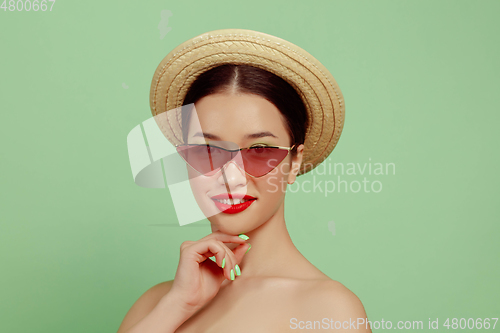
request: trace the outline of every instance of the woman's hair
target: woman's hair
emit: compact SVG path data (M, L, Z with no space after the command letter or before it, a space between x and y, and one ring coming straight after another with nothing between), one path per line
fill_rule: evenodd
M291 145L297 144L292 151L293 156L296 154L297 145L304 143L306 131L308 127L309 121L304 103L295 89L282 78L263 69L247 65L224 64L211 69L201 74L193 83L186 94L183 105L194 103L202 98L211 94L227 92L231 91L237 93L248 93L258 95L273 103L285 118L287 130L291 140ZM187 141L188 128L191 112L182 112L182 119L183 139L186 144Z

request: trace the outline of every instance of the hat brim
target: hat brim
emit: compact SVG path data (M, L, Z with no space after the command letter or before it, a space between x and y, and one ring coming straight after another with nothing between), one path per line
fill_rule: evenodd
M191 85L199 75L210 69L223 64L244 64L264 69L284 79L298 92L306 107L309 119L309 126L306 132L302 164L298 175L308 172L325 160L336 146L344 125L345 105L342 93L331 73L316 59L300 47L280 38L256 31L241 29L223 29L205 33L188 40L175 48L161 61L154 74L150 92L150 105L153 116L169 111L164 118L166 122L159 124L160 129L173 145L182 144L182 122L180 108Z

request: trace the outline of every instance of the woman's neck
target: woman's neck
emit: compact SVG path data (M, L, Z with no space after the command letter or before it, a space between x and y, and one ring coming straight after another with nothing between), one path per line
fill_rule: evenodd
M242 272L242 276L249 277L280 277L311 278L318 277L323 274L306 259L298 250L293 243L287 230L284 215L284 201L277 212L265 223L250 232L245 233L249 238L248 242L251 244L251 248L245 255L242 261L239 265Z

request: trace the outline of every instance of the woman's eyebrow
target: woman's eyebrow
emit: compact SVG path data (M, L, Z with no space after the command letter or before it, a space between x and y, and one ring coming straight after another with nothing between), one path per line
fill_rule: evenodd
M276 136L272 133L268 131L264 131L260 132L251 134L248 134L244 137L247 139L253 139L265 137L269 137L267 136L278 138L277 136ZM193 137L198 137L196 136L207 138L205 139L218 140L222 140L216 135L215 135L208 133L203 132L198 132L193 135Z

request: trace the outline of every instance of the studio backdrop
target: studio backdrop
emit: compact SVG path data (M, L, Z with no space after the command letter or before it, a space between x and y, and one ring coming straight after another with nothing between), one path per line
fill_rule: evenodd
M286 190L285 219L294 243L309 261L333 279L342 283L361 298L374 332L401 330L426 332L498 330L500 313L499 177L499 61L500 1L439 1L191 1L95 2L6 0L0 8L0 117L1 121L0 300L0 332L116 332L127 311L145 291L158 283L173 279L182 241L199 239L211 232L209 222L198 215L179 216L174 196L179 180L170 183L162 160L175 152L161 149L153 156L154 134L149 99L152 77L158 63L179 43L208 31L230 28L249 29L277 36L306 49L333 74L345 98L345 122L342 135L332 154L314 170L300 177ZM141 177L140 171L149 168L152 176Z

